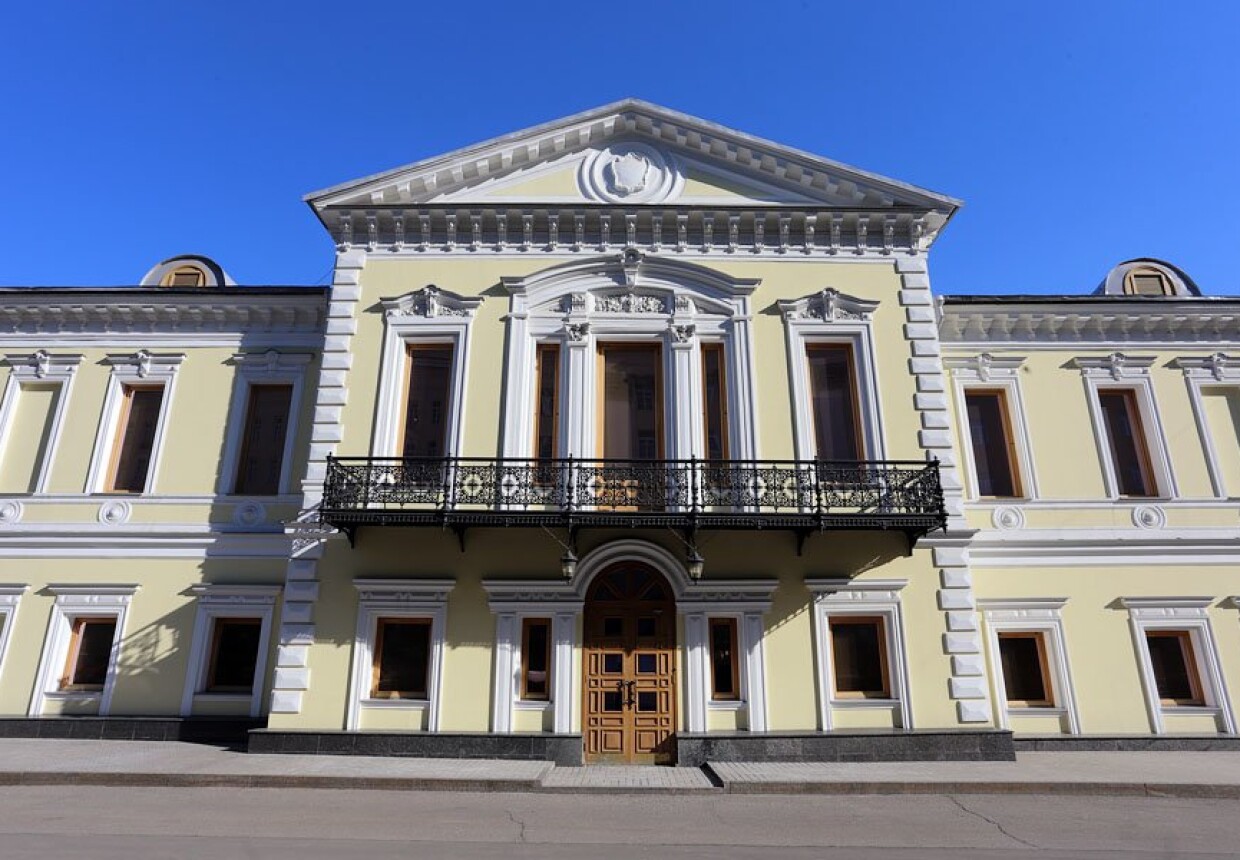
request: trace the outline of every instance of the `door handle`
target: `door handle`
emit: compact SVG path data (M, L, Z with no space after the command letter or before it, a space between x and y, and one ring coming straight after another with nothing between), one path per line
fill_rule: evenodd
M635 686L636 682L634 680L630 680L626 682L627 690L626 705L631 708L634 707L636 699L635 692Z

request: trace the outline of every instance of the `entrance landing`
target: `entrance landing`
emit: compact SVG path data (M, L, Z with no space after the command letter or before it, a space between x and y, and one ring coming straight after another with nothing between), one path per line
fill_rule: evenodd
M585 766L581 767L556 767L544 776L541 787L545 790L577 791L581 790L604 789L615 792L661 790L687 791L700 790L708 791L717 787L701 768L662 767L652 766Z

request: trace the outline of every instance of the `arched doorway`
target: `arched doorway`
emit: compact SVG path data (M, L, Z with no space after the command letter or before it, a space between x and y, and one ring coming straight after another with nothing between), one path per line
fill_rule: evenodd
M675 668L675 597L666 579L652 567L637 561L617 562L599 573L589 587L584 607L583 716L585 755L586 763L670 764L675 762L676 689Z

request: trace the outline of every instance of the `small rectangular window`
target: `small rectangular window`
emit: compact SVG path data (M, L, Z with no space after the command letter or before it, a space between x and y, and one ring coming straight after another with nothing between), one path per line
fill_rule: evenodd
M1000 632L998 639L1007 703L1014 707L1053 707L1054 701L1050 679L1044 637L1039 632Z
M546 701L550 699L550 675L551 653L550 619L527 618L523 620L522 633L521 698L527 700Z
M250 495L275 495L279 492L284 453L288 431L292 386L285 384L272 385L252 385L250 389L234 493Z
M993 497L1014 497L1022 495L1014 436L1010 422L1006 392L1000 390L970 390L965 393L966 406L979 495Z
M888 676L884 619L877 616L836 616L829 619L831 636L835 694L838 698L890 698L890 686Z
M737 649L737 620L732 618L713 618L709 622L712 698L716 700L738 700L740 696L739 687L739 663Z
M219 693L250 693L253 689L262 625L261 618L216 618L214 626L207 680L204 691Z
M125 386L123 391L121 415L118 424L118 437L114 447L112 477L110 488L113 492L141 493L145 490L151 458L156 439L164 392L162 387Z
M706 343L701 346L702 354L704 447L706 459L713 462L728 460L728 415L723 343Z
M1146 437L1142 424L1135 391L1131 389L1104 389L1099 392L1099 405L1105 427L1119 494L1123 496L1144 497L1157 495Z
M535 449L534 456L538 459L552 459L558 456L558 440L560 419L559 404L559 367L560 349L558 344L542 344L537 347L537 377L538 383L535 422Z
M430 619L398 618L382 618L377 620L372 673L371 699L407 699L422 700L428 698L428 685L430 650Z
M1146 632L1146 641L1158 694L1162 704L1174 706L1203 706L1205 702L1202 685L1198 673L1191 633L1185 630L1151 630Z
M59 690L69 692L101 691L105 684L110 663L117 622L115 617L78 617L72 620L71 634L64 674L60 680Z
M851 346L838 344L811 344L807 348L817 459L822 460L858 460L863 458L863 447L859 422L855 369Z
M450 414L451 380L454 350L451 344L418 344L409 347L407 357L406 406L401 434L403 456L440 458L446 456L448 425L448 418Z

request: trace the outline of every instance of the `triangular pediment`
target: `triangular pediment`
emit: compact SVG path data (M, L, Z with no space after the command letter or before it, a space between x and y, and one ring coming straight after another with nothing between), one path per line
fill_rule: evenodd
M960 203L945 196L638 100L626 100L312 194L305 199L316 209L452 205L492 208L597 204L633 207L651 206L878 209L916 209L948 216Z

